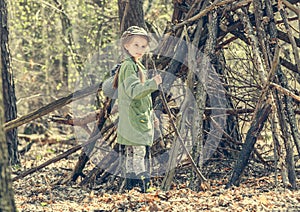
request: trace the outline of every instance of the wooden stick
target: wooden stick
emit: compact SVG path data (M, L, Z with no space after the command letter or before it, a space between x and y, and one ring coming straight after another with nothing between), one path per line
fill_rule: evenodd
M45 115L57 109L74 101L87 96L91 94L96 92L102 86L102 82L101 84L97 84L75 92L68 95L46 105L26 115L16 119L10 121L4 124L4 128L6 132L14 128L18 127L35 119Z
M184 151L187 155L188 160L192 165L192 166L199 178L202 183L208 182L207 181L207 180L200 171L197 167L196 164L193 159L185 145L183 140L180 134L178 129L175 124L173 120L172 114L168 105L166 97L164 93L164 90L161 84L160 83L159 87L161 99L164 107L167 113L172 127L179 141L182 146ZM157 73L156 67L154 61L152 61L153 63L155 73Z
M300 102L300 96L297 95L285 88L284 88L281 86L275 83L271 82L270 83L270 87L274 88L280 92L292 98L298 102Z
M30 169L18 175L11 180L16 181L18 180L43 168L64 158L65 158L75 152L81 149L82 147L81 143L80 145L75 146L63 153L53 158L38 166Z
M72 147L72 148L57 156L51 159L36 167L30 169L24 172L13 178L13 181L19 180L20 179L41 169L64 158L65 158L75 152L79 150L83 147L101 138L102 134L100 133L97 134L97 135L89 139L86 143L77 145L78 146ZM102 139L104 139L103 137Z
M288 21L287 13L284 9L282 5L281 3L280 5L280 0L278 4L279 11L283 21L286 31L292 47L292 50L294 57L295 62L298 69L300 69L300 59L299 52L298 50L296 41L294 35L293 37L293 32ZM299 16L299 11L298 9L297 15Z
M296 6L293 5L293 4L286 0L282 0L282 3L286 5L286 7L287 7L294 12L299 16L300 16L300 9Z
M74 117L75 118L71 117L53 116L49 119L53 122L66 125L77 126L84 126L90 123L95 121L99 118L100 110L96 110L89 113L84 116Z
M200 171L197 167L196 164L193 159L186 147L182 138L173 120L172 119L172 115L170 109L167 104L166 98L162 89L162 86L160 86L161 91L160 93L165 110L166 110L170 120L171 125L174 130L175 133L178 138L179 141L182 146L184 151L187 155L188 160L191 164L199 178L200 178L201 182L206 182L207 180Z
M189 23L197 20L209 13L209 12L213 10L217 7L232 3L236 1L237 0L222 0L224 1L219 1L215 3L212 4L205 9L201 11L201 12L194 16L180 23L175 26L175 30L182 27L187 24ZM247 4L253 1L251 0L246 0L245 3Z

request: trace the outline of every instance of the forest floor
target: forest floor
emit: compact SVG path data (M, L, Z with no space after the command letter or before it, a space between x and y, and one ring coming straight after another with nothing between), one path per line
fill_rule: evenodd
M225 187L228 176L217 179L208 179L211 186L210 190L197 192L190 189L183 183L174 183L172 189L168 191L163 191L158 188L149 193L143 194L136 190L121 193L107 189L104 185L101 189L85 189L79 186L78 182L61 185L57 183L68 176L71 172L78 159L80 150L67 158L52 164L34 173L14 182L13 187L15 191L15 197L18 211L92 211L202 211L300 211L300 190L292 190L283 187L279 175L278 185L275 186L274 173L270 173L259 177L244 177L239 187L233 187L229 189L225 189ZM22 165L19 169L18 173L38 165L50 159L72 147L73 146L62 143L58 144L50 144L39 142L33 144L30 150L21 159ZM15 170L13 177L17 174Z

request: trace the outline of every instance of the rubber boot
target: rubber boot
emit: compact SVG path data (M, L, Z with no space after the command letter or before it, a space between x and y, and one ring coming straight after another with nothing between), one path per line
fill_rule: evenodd
M150 186L150 174L147 172L143 172L137 175L137 177L138 183L142 193L146 193Z
M137 181L136 183L137 179L135 178L137 178L136 174L133 172L129 172L131 173L126 173L125 184L125 188L126 190L130 190L134 188L136 185L137 187Z

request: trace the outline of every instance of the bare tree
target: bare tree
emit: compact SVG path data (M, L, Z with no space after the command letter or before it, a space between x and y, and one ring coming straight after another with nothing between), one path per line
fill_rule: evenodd
M137 0L127 0L129 1L118 0L119 13L120 27L120 31L122 32L128 28L129 27L134 25L143 27L145 28L144 14L143 7L143 1Z
M5 112L4 108L3 87L2 79L0 77L0 211L16 211L16 209L12 187L12 183L11 178L9 164L8 150L8 146L6 142L4 128L3 126L4 122L4 116ZM2 19L3 15L3 11L6 11L6 2L3 0L0 1L1 21ZM2 26L3 22L2 20L0 24L0 34L2 35L3 30L4 26L3 25ZM3 74L3 60L0 60L1 73ZM0 51L0 58L4 58L2 56L2 51Z
M185 104L186 108L179 108L178 104L171 109L177 125L187 135L193 137L192 150L192 155L200 169L204 159L209 162L210 156L214 156L215 161L227 157L236 161L234 164L230 163L231 176L227 187L238 185L248 165L255 156L262 162L277 170L277 161L286 169L291 187L296 188L295 159L294 154L300 151L297 123L298 105L300 101L299 92L299 60L298 49L300 45L299 38L293 34L298 32L291 27L295 25L294 21L299 21L299 12L295 5L299 5L299 0L279 1L263 0L227 0L219 1L203 0L199 1L187 0L174 0L174 9L171 21L166 27L163 35L157 35L159 44L152 59L158 68L180 79L182 83L187 83L195 98L197 106ZM98 143L102 145L111 146L118 152L115 142L115 125L104 124L105 119L109 116L107 106L110 102L106 101L99 116L93 132L87 142L90 149L84 150L70 179L75 180L80 176L85 176L82 171L89 159L89 154L93 149L100 132L104 135ZM143 15L141 1L130 0L128 1L119 1L119 17L122 33L128 26L135 25L144 26ZM100 163L102 168L95 167L82 182L81 185L90 184L98 177L102 183L117 165L111 158L116 156L103 158ZM266 161L256 146L264 131L268 132L275 144L269 148L274 148L274 159ZM184 151L175 145L176 136L166 122L165 126L166 132L162 136L176 148L175 157L181 157ZM214 153L203 159L203 146L209 143L209 137L220 139L220 145ZM212 103L210 94L219 90L217 85L222 86L223 96ZM216 122L224 113L227 117L226 122ZM195 120L191 115L195 111L200 113L199 119ZM169 89L174 85L174 79L170 79L167 83ZM170 95L168 104L174 103L176 98ZM190 44L197 48L196 52L191 51ZM193 188L199 188L195 179ZM196 122L200 126L198 129L193 128ZM261 147L260 151L272 152ZM273 121L273 117L277 118L279 122ZM190 128L181 128L181 126L190 126ZM160 101L154 101L158 106ZM216 109L221 112L211 112Z
M7 14L7 10L5 1L1 0L0 23L1 31L0 35L1 49L1 62L3 94L4 110L5 121L6 122L17 118L17 114L16 99L15 94L13 77L11 72L10 65L10 58L8 49L8 33ZM6 132L6 138L8 146L8 150L10 159L10 164L19 164L19 159L17 146L18 144L17 127Z

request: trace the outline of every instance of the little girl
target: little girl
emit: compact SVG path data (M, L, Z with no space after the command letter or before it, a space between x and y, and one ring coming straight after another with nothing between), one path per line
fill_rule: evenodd
M143 28L135 26L131 26L122 34L121 41L122 47L126 54L121 66L116 77L118 85L118 99L119 121L117 133L117 142L125 148L126 189L131 189L136 186L140 187L142 192L146 192L149 187L150 179L150 174L147 170L145 164L146 147L151 146L153 142L154 130L154 122L157 121L154 114L152 106L151 93L157 90L159 85L162 81L161 75L156 75L151 79L147 79L145 68L140 61L140 60L148 49L150 39L147 33Z

